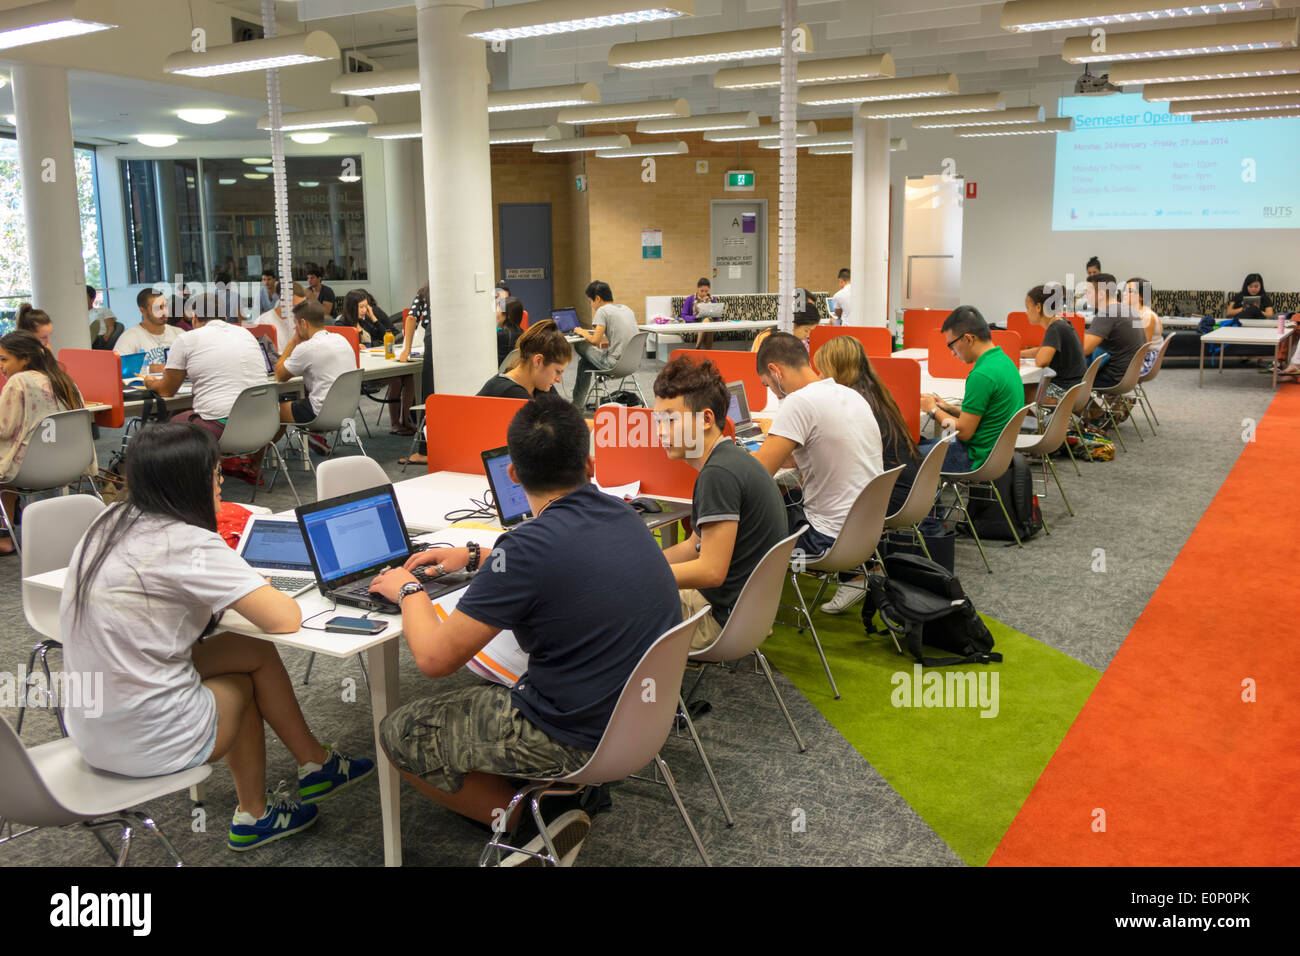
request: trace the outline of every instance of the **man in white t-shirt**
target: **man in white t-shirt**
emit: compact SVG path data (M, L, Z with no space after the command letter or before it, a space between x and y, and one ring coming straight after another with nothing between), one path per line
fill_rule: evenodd
M357 367L357 359L348 340L325 329L325 312L319 302L309 299L294 307L295 332L282 353L275 367L275 378L282 383L299 374L303 377L306 397L281 405L281 422L304 423L314 420L323 405L329 389L340 375Z
M164 350L170 347L180 334L180 329L168 324L169 313L166 295L154 289L148 288L138 293L137 300L141 315L140 325L129 327L118 339L113 349L120 355L132 355L142 351L146 352L146 372L148 364L161 364L164 360Z
M854 502L872 478L883 472L882 443L878 425L869 405L855 390L821 377L812 368L803 343L790 333L773 332L763 343L756 357L760 380L782 400L766 439L754 455L772 475L792 459L802 478L802 501L788 500L787 516L791 533L803 524L809 525L797 544L809 556L824 554L834 543Z
M834 313L838 325L855 325L851 319L852 299L851 274L849 269L844 268L839 271L837 279L838 283L838 289L833 296L835 306Z
M144 385L166 398L173 397L187 378L192 383L192 408L177 413L171 420L199 425L220 439L233 406L239 394L248 388L267 383L266 360L258 343L248 331L219 317L220 305L215 294L199 296L191 321L195 328L179 335L172 344L165 368L160 377L145 376Z

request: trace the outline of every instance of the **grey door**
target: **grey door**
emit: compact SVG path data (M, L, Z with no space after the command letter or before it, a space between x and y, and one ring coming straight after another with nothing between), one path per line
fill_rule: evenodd
M551 203L501 203L499 209L500 257L503 278L509 286L513 296L520 299L531 321L548 318L553 307L553 291Z
M767 292L766 225L766 200L713 200L711 206L711 252L712 290L716 295Z

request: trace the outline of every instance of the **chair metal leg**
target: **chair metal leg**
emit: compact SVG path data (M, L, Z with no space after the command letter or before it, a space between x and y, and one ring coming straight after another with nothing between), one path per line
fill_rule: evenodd
M14 525L11 521L8 514L8 509L0 505L0 520L2 520L10 538L14 544L15 551L21 559L21 547L16 529ZM17 508L17 502L15 502L15 508Z
M306 686L309 684L310 675L313 667L316 656L316 652L310 652L303 680L303 685Z
M654 757L656 769L662 774L665 783L697 849L706 867L711 867L712 864L679 794L668 766L658 753Z
M699 755L723 813L727 826L732 827L735 822L718 781L706 754L683 698L679 695L679 711L686 725L688 733L692 740Z
M116 866L124 866L129 852L132 834L132 821L124 817L112 817L85 821L81 823L82 828L90 831L110 858L114 860ZM122 834L122 844L120 848L116 849L112 846L100 831L109 827L121 828Z
M812 621L811 615L805 602L797 580L797 574L792 571L791 576L792 585L799 602L799 608L808 624L810 632L832 689L834 699L839 700L841 696L835 682L824 651Z
M1015 540L1017 545L1023 548L1023 543L1020 538L1014 524L1011 520L1002 498L994 482L988 482L989 486L993 491Z
M1059 475L1050 456L1044 456L1044 460L1048 468L1049 468L1061 494L1070 516L1076 516L1068 500L1068 497L1059 478Z
M1143 386L1139 383L1140 394L1142 395L1150 409L1150 413L1158 426L1160 424L1152 403Z
M985 564L988 573L992 574L993 570L974 524L973 520L970 516L968 510L957 485L953 484L952 486L958 505L966 519L966 524L970 528L978 549Z
M167 853L173 860L176 867L183 867L183 861L176 849L149 815L138 811L133 811L126 814L135 819L158 839Z
M370 694L370 687L367 670L365 662L365 653L357 653L357 659L360 666L367 692L368 698Z
M1115 416L1113 407L1108 399L1106 402L1106 409L1110 420L1111 426L1122 449L1127 453L1127 448L1119 428L1119 424Z
M45 639L35 645L29 657L27 672L29 681L38 659L45 678L46 698L53 711L62 737L66 738L68 734L64 717L61 707L53 706L52 679L46 655L50 649L63 647L60 642L50 639ZM21 698L18 703L18 714L14 731L20 735L31 684L25 684L20 687Z
M1152 421L1151 416L1147 409L1147 402L1142 392L1136 391L1137 399L1136 404L1141 407L1145 418L1152 433L1153 437L1157 437L1155 426Z
M811 602L811 606L815 607L819 606L822 595L830 578L830 574L821 574L817 591L813 601Z
M804 753L807 748L799 733L775 682L768 662L760 649L756 649L754 653L757 661L776 699L778 706L786 720L796 741L798 753Z
M272 472L272 479L271 484L268 489L268 494L274 486L275 478L282 471L290 487L297 504L301 505L301 499L292 480L287 464L276 445L272 442L268 447L270 452L275 455L276 466L276 470Z
M368 421L365 417L360 405L359 401L356 410L357 416L362 422L366 429L368 437L373 437Z
M1081 477L1081 471L1079 467L1078 462L1074 455L1067 436L1067 440L1063 443L1067 449L1067 453L1076 471L1077 476Z

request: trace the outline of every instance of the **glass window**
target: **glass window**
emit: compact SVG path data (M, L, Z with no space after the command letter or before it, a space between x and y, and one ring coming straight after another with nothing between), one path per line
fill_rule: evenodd
M203 277L203 258L201 220L199 209L198 163L195 159L167 160L122 160L121 166L127 211L127 232L129 281L134 284L170 282L178 275L192 278Z

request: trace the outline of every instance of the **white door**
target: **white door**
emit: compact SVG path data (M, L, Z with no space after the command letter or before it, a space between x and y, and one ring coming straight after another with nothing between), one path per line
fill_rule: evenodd
M928 175L921 177L908 177L906 181L903 248L903 307L945 309L960 304L960 290L964 181L959 178L946 179L940 175Z
M767 291L766 230L766 200L713 200L711 206L711 258L712 290L714 294L762 293Z

